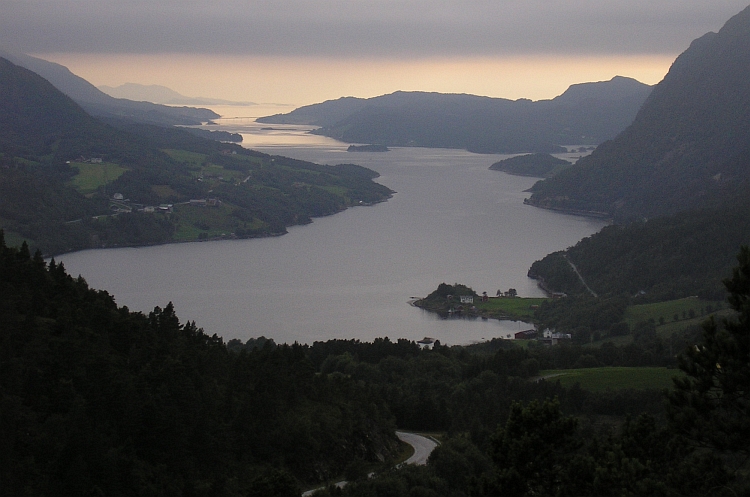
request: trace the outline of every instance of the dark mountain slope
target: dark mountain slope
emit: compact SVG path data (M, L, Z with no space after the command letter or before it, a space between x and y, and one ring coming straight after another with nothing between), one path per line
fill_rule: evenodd
M90 114L97 117L112 117L125 118L147 123L165 125L195 125L220 116L208 109L185 107L172 107L145 102L137 102L125 99L117 99L105 94L87 81L74 74L64 66L41 59L18 53L14 53L0 49L0 56L5 58L40 75L79 104Z
M71 157L69 156L90 152L106 141L113 142L117 141L117 134L107 126L91 117L75 102L58 91L54 86L31 71L15 65L0 57L0 140L0 150L13 155L33 154L37 156L50 154ZM101 154L105 150L95 150Z
M674 63L664 80L655 87L631 126L611 142L604 144L590 156L579 161L576 166L553 178L535 185L529 204L554 209L602 212L620 219L664 215L691 208L715 206L740 197L746 192L750 175L750 83L750 7L728 21L718 33L710 33L696 40Z
M231 145L196 137L183 129L144 124L122 119L111 119L111 126L89 116L80 106L38 75L0 58L0 226L15 243L25 239L48 254L88 248L164 243L219 237L253 237L284 233L287 226L310 222L311 217L333 214L353 205L369 204L385 200L393 192L372 180L375 172L355 166L325 166L262 154Z
M414 146L462 148L477 152L548 152L558 150L562 144L597 144L614 136L630 123L651 88L629 78L615 77L612 81L576 85L555 99L536 102L524 99L511 100L470 95L415 92L398 92L368 99L344 98L300 108L288 114L261 118L260 122L279 124L308 124L322 126L315 133L354 143L375 143L393 146Z
M565 250L551 254L533 264L529 272L529 277L542 279L547 288L573 295L588 293L569 263L574 265L589 287L601 297L620 295L638 296L638 302L655 302L697 295L704 299L722 300L724 289L721 280L731 273L739 246L750 244L750 204L746 203L733 207L682 212L668 217L653 218L645 222L636 221L625 225L613 225Z

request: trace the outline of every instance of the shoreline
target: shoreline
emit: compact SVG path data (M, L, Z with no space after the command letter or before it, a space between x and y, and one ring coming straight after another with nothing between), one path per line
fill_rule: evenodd
M472 305L469 309L465 309L450 311L454 307L450 304L445 302L436 302L432 303L425 298L417 299L413 298L406 303L412 306L431 313L436 314L442 319L466 319L475 320L475 319L520 322L536 326L533 316L523 316L503 311L495 311L484 309L479 309ZM525 297L489 297L494 300L500 298L517 299L521 301L531 300L535 302L549 298Z
M606 212L575 209L556 207L547 207L531 202L529 198L523 200L524 205L528 205L534 207L550 211L566 214L598 219L605 219L610 223L614 222L611 214ZM530 190L526 190L528 193Z
M305 226L313 223L315 219L332 216L340 213L355 207L368 207L377 205L386 202L392 198L395 192L393 192L382 200L364 203L352 204L332 213L319 216L311 217L309 222L293 224L286 226L283 232L273 232L255 235L239 237L232 233L222 236L215 236L210 238L182 240L173 240L161 242L147 243L139 243L80 248L62 252L57 252L53 254L43 254L43 259L48 260L58 256L91 250L101 250L130 248L151 247L163 245L190 243L195 243L230 240L246 240L264 238L280 237L289 233L287 228L301 226ZM25 239L22 235L18 235L20 238Z

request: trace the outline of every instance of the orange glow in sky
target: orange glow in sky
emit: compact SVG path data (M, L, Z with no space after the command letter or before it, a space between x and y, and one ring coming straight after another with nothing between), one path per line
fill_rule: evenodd
M663 78L677 55L601 56L560 57L540 56L445 59L393 60L257 57L174 54L145 55L45 53L36 56L65 65L73 72L95 85L119 86L124 83L156 84L166 86L187 96L219 98L230 100L288 104L299 106L347 96L367 98L397 91L429 91L445 93L463 93L512 99L525 98L536 100L552 98L564 92L570 84L608 80L617 75L631 77L648 84L656 84Z

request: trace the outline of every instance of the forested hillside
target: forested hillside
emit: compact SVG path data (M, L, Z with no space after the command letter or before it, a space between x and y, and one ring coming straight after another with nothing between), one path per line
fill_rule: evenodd
M260 118L258 122L281 124L287 123L321 125L317 133L346 142L401 146L460 148L479 153L553 152L562 150L561 145L579 144L595 145L615 136L630 123L652 88L629 78L615 77L611 81L573 85L563 94L551 100L533 102L525 99L512 100L467 95L414 92L398 92L368 99L344 98L299 108L288 114Z
M544 208L605 214L621 220L668 215L683 210L724 205L745 197L750 183L750 70L750 7L728 21L718 33L709 33L693 42L689 48L677 58L666 77L653 90L631 125L612 141L606 143L565 172L535 185L529 203Z
M750 205L747 198L750 185L750 35L750 7L728 21L718 33L710 33L698 39L676 60L665 79L656 86L631 126L614 140L606 143L571 167L535 185L528 203L539 207L613 218L615 224L563 251L552 254L533 264L528 275L538 279L546 289L576 296L595 294L602 298L637 299L642 303L694 296L715 300L722 292L721 279L728 274L738 247L750 243Z
M396 445L393 421L383 402L369 394L368 388L341 376L319 376L301 346L284 346L234 354L228 351L221 338L204 332L191 323L180 324L170 303L146 315L118 307L108 293L89 288L83 279L69 277L62 265L30 256L27 245L15 250L6 247L0 230L0 445L0 470L3 495L298 495L298 482L315 482L339 475L353 461L375 463L394 457Z
M283 234L288 226L310 222L312 217L333 214L351 206L378 203L393 194L389 189L372 181L378 173L354 165L324 166L250 151L235 145L203 139L181 129L148 125L117 119L108 119L106 124L89 116L78 105L36 74L0 58L0 218L0 227L5 228L7 237L19 242L24 238L47 255L86 248L137 245L233 237L239 238Z
M548 289L574 295L589 293L580 280L584 280L592 291L602 297L623 295L630 297L637 296L640 301L653 302L696 295L702 298L720 300L723 293L722 279L729 274L739 246L750 243L750 206L745 202L731 208L683 212L674 216L605 227L598 233L581 241L567 250L551 254L533 264L528 273L531 278L540 278Z
M748 281L750 277L750 253L745 249L732 279L727 281L731 305L741 318L706 323L701 341L688 329L683 337L687 344L699 342L707 357L689 352L681 358L682 374L665 413L660 386L624 388L611 381L606 389L588 389L535 378L542 370L620 366L653 376L676 359L658 336L625 346L591 348L575 345L521 347L503 339L463 348L435 345L431 351L405 340L336 340L305 345L277 345L266 339L224 342L221 338L178 320L170 303L145 315L117 306L112 296L68 275L62 265L29 253L27 245L8 249L0 230L0 477L7 495L131 495L298 496L301 487L346 477L353 482L342 492L346 495L531 495L742 495L746 490L746 393L739 391L717 404L695 413L694 402L709 401L713 393L702 390L707 378L728 395L750 380L746 355ZM393 433L394 427L443 432L442 443L424 468L392 469L399 451ZM364 477L372 468L378 471L373 479ZM707 360L723 368L705 368Z

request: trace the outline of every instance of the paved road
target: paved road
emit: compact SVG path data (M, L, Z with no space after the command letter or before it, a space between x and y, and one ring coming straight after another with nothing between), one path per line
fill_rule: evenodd
M434 441L425 437L411 433L403 432L396 432L397 437L402 441L412 446L415 450L414 454L404 462L404 464L425 465L429 456L438 444Z
M435 441L419 435L405 432L396 432L397 437L402 441L410 445L414 448L414 454L402 464L425 465L429 456L437 445ZM309 497L316 491L324 489L324 486L302 493L302 497ZM346 480L334 484L341 488L347 484Z

